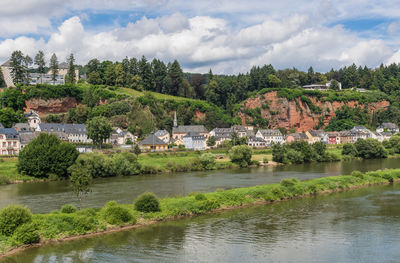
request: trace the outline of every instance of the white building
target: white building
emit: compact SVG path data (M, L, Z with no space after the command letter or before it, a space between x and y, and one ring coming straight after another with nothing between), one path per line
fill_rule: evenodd
M75 143L90 143L93 141L87 137L87 132L86 125L84 124L69 124L47 123L40 123L38 126L37 131L42 132L51 133L49 134L53 133L57 135L57 133L65 133L68 139L68 142Z
M399 133L399 128L396 124L387 122L383 122L376 130L376 132L380 132L378 133L385 132L390 132L394 134L397 133Z
M20 141L18 132L13 128L0 128L0 155L18 155L20 148Z
M256 133L256 137L262 138L267 144L268 145L270 145L280 143L282 144L284 141L284 137L280 131L281 130L275 129L261 129Z
M206 138L198 133L194 132L189 132L188 134L182 137L182 142L185 147L185 148L193 150L205 150L206 148Z

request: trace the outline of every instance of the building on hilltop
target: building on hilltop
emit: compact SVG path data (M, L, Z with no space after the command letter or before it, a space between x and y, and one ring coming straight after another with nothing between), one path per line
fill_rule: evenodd
M18 132L13 128L0 128L0 155L18 155L20 148L20 141Z
M316 84L304 85L303 88L307 90L318 90L325 91L329 89L332 84L333 80L331 80L324 84ZM336 81L338 84L338 89L341 90L342 90L342 86L341 82Z
M52 72L50 69L46 74L34 73L28 73L28 84L32 85L41 84L48 84L52 85L65 84L65 78L67 74L68 70L68 64L65 62L59 64L59 69L58 73L55 77L55 81L52 80ZM0 67L3 78L7 87L15 87L12 75L12 66L10 60L9 60L4 63ZM79 79L79 70L75 68L75 73L76 77L75 80L78 81Z

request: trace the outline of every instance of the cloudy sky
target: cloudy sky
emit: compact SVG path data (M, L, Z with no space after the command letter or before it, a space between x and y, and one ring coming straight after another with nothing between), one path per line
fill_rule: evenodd
M42 50L50 56L53 52L63 61L70 52L74 53L78 63L83 64L93 58L114 60L120 60L126 56L140 58L143 54L149 59L156 57L167 62L177 58L186 71L203 73L212 68L213 72L229 74L248 71L252 65L272 64L276 68L294 67L305 70L310 66L319 71L325 71L354 63L371 67L375 67L382 63L400 62L400 1L384 0L290 0L139 0L0 0L0 62L7 60L12 52L18 49L33 57L38 50Z

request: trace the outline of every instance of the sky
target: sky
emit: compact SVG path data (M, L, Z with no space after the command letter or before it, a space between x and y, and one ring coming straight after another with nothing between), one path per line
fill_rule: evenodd
M311 66L317 71L324 72L353 64L371 67L400 62L400 1L386 0L318 0L245 0L67 0L0 0L0 63L6 61L14 50L19 50L33 57L40 50L44 51L48 60L52 53L56 53L60 61L64 61L69 54L73 53L78 64L85 64L91 59L96 58L100 60L121 60L127 56L139 58L143 55L149 60L157 58L167 62L177 59L185 71L191 72L206 73L211 68L215 74L235 74L249 71L252 66L270 64L279 69L294 67L305 71Z

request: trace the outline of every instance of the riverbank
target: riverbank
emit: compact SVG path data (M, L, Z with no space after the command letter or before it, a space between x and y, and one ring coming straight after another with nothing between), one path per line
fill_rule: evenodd
M364 173L355 172L351 175L327 177L305 181L299 181L295 179L285 179L279 184L270 184L244 188L240 188L204 194L192 194L184 197L164 198L160 200L161 212L145 213L136 211L132 204L112 204L121 209L128 212L130 216L128 221L114 225L107 222L104 216L105 211L110 204L101 209L84 209L80 211L68 214L57 211L47 214L33 214L33 221L36 225L41 239L40 243L35 245L44 245L50 242L74 239L90 235L122 230L128 228L145 226L159 221L174 220L184 217L216 212L245 206L269 203L307 196L366 187L372 185L393 183L400 179L400 169L394 169ZM15 243L12 237L0 236L0 248L5 256L25 248L22 244Z

